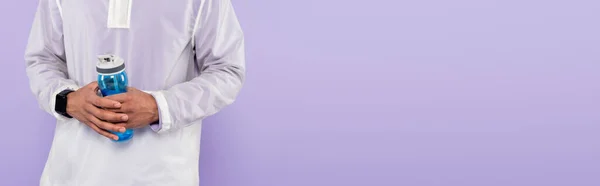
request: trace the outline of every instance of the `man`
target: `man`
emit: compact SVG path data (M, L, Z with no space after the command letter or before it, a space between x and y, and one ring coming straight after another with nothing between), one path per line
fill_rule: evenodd
M155 0L136 1L128 0L40 0L25 55L30 86L42 109L57 118L55 134L50 152L39 185L47 186L199 186L198 165L202 119L216 113L234 101L244 82L245 66L243 34L230 0L181 0L177 1ZM130 87L126 93L105 97L97 96L96 69L97 55L114 54L124 59ZM133 138L125 143L115 143L116 136L109 131L122 131L126 129L136 129Z

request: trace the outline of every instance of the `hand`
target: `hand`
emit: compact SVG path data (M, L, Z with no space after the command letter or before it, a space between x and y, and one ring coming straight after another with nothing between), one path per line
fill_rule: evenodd
M110 139L118 140L118 137L108 131L123 132L125 131L124 122L128 121L128 116L121 113L117 113L106 110L107 109L117 109L121 107L121 103L108 99L100 97L96 94L98 87L97 82L93 82L67 95L67 105L66 110L68 114L91 128L98 133Z
M128 87L127 93L118 94L104 97L111 100L121 102L121 107L117 109L110 109L111 111L119 113L123 113L129 116L129 119L126 123L125 128L141 128L146 126L159 120L158 107L156 101L152 95L131 87Z

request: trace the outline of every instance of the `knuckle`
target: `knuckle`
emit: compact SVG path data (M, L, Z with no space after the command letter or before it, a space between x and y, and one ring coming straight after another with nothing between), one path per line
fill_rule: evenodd
M99 116L97 117L104 120L108 119L109 115L105 112L99 112L97 116Z
M105 119L102 117L104 116L102 112L102 110L98 109L94 109L93 113L94 117L101 119Z
M105 129L105 127L100 123L102 122L96 122L95 125L96 127L101 129Z
M96 110L92 108L88 108L88 110L87 108L88 114L86 114L86 119L90 120L91 121L95 121L93 120L95 115L97 115L97 111Z
M109 129L110 128L108 124L104 122L100 121L99 123L98 121L98 126L104 129Z
M95 122L93 122L94 116L90 115L86 115L85 117L88 121L90 124L95 124Z
M100 114L101 110L101 107L94 105L89 105L89 108L92 114L96 115Z
M98 119L93 116L89 117L91 118L90 120L93 125L98 127L102 128L102 124L101 123Z
M94 99L93 102L94 105L100 106L101 104L101 100L99 99Z
M83 109L89 113L92 114L94 114L95 111L93 105L87 105L83 106Z

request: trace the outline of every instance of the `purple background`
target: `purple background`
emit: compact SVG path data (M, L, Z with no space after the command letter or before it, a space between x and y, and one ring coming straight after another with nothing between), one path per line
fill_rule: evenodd
M292 1L270 0L233 1L247 37L248 80L238 101L232 106L206 121L202 139L200 174L202 186L402 186L600 186L600 43L600 0L429 0L411 1L373 0L369 1L319 0ZM0 103L3 133L0 137L0 186L36 186L51 143L54 126L52 118L40 110L28 88L24 67L23 54L37 0L4 1L0 9L2 27L0 36L2 63L0 79L4 81Z

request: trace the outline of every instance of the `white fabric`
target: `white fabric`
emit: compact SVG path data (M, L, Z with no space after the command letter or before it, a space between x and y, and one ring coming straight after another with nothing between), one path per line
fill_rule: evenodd
M109 1L78 1L40 0L31 31L25 57L31 89L42 109L56 118L56 129L50 152L40 180L41 186L195 186L199 185L198 166L202 120L218 112L233 103L243 85L245 74L244 37L230 0L132 1L129 28L108 28ZM161 127L154 130L149 127L135 130L134 138L129 143L116 143L100 135L75 119L67 119L54 112L54 100L57 93L67 88L76 89L96 80L96 55L111 53L124 58L130 86L149 92L157 101Z
M110 28L129 28L130 24L131 9L132 5L132 0L109 0L108 16L107 21L107 27Z

